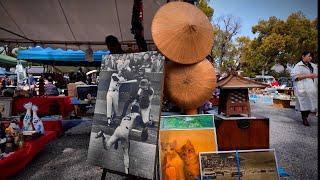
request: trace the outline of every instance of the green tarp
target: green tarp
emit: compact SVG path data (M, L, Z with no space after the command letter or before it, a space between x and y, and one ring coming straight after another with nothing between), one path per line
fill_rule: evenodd
M15 66L17 63L17 59L13 57L5 55L0 54L0 67L1 65L8 66ZM21 61L21 62L23 65L24 66L28 63L25 61Z

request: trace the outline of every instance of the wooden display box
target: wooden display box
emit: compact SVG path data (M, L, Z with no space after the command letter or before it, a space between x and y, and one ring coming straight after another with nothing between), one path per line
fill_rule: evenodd
M277 108L290 108L290 102L291 100L276 99L273 99L273 106Z
M215 115L214 119L217 132L217 136L218 150L221 151L237 150L260 149L269 149L269 118L264 117L260 116L244 117L228 117L221 115Z

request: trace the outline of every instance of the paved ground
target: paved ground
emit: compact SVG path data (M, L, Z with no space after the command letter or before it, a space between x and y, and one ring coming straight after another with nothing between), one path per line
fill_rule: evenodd
M318 159L318 118L313 114L309 116L309 122L311 126L307 127L302 125L301 114L293 109L276 109L270 106L256 105L252 105L253 112L270 118L270 142L271 148L275 148L278 162L278 167L283 167L287 173L291 175L289 179L299 179L303 180L310 179L318 179L318 165L317 167Z
M303 126L300 117L300 113L294 111L294 109L276 109L270 106L265 106L256 104L252 104L252 113L263 115L270 118L270 146L276 150L277 158L279 167L283 167L290 176L288 179L298 179L309 180L317 179L318 175L317 164L318 160L317 151L317 134L318 124L317 117L311 114L310 119L311 128ZM64 136L48 144L42 152L38 154L26 168L12 179L100 179L102 168L91 166L86 161L90 135L91 125L88 121L66 131ZM111 174L107 174L107 180L122 179L122 177Z

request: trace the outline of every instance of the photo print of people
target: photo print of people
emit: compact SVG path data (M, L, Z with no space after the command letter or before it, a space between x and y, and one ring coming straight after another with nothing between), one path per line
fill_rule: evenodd
M238 152L234 151L205 152L199 154L200 160L201 178L202 180L221 179L229 180L246 179L272 180L279 180L279 175L277 170L278 168L276 159L275 150L273 149L257 149L253 150L239 150Z
M139 177L150 179L154 177L157 140L160 116L160 106L162 93L164 56L154 50L147 52L126 54L114 54L104 56L101 65L101 70L99 76L99 83L96 103L88 153L88 163L95 165L114 171Z

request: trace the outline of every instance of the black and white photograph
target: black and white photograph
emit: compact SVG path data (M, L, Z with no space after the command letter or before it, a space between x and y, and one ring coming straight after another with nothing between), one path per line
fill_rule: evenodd
M236 158L236 153L233 151L229 152L222 152L216 153L218 152L204 153L199 153L200 159L200 164L201 178L202 180L223 179L227 180L228 179L232 179L237 180L238 178L238 168Z
M279 175L278 175L276 158L274 149L258 149L256 150L240 150L237 155L236 151L228 151L212 152L200 153L200 159L201 179L205 180L218 179L252 179L271 180L275 180L279 179Z
M107 55L103 57L99 78L99 82L96 103L88 153L88 159L89 163L114 171L149 179L153 179L156 154L156 149L160 115L160 106L162 93L163 79L163 67L164 57L159 53L155 51L137 53Z

